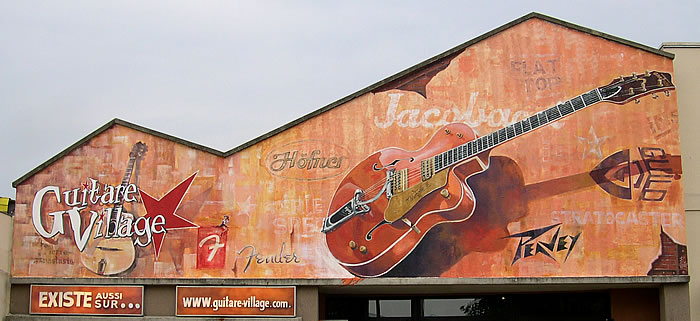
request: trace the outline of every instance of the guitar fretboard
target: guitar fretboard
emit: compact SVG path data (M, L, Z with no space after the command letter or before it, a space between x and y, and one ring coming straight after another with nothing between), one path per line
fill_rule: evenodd
M132 148L124 175L120 185L117 189L116 199L112 209L112 213L117 213L123 208L124 196L131 179L133 170L137 160L140 160L145 149L145 144L139 142L132 147ZM114 234L117 224L117 216L111 214L107 234Z
M126 170L125 169L125 174L118 190L121 192L117 194L116 199L117 200L114 205L115 210L123 205L123 196L129 184L131 179L131 175L136 161L136 156L134 156L129 159Z
M575 112L602 101L601 92L597 88L565 102L535 114L527 118L461 145L437 155L433 156L434 173L447 168L461 161L474 156L482 152L495 147L524 134L558 120Z

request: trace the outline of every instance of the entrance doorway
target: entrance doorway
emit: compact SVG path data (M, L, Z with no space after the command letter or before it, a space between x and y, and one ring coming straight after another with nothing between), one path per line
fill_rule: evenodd
M583 293L551 293L462 296L355 296L329 295L325 297L324 310L321 315L323 319L330 320L402 321L440 321L457 320L480 321L581 321L611 321L610 296L608 292L587 292Z

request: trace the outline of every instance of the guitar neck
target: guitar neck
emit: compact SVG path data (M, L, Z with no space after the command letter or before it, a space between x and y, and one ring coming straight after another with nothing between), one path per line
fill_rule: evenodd
M439 154L427 160L428 161L432 160L435 173L448 168L457 163L516 138L529 132L554 122L585 108L600 102L603 100L599 89L597 88L588 92L578 96L540 112L530 117L504 127L500 129ZM431 165L426 162L423 166L427 168Z
M123 208L124 196L131 179L135 164L139 161L147 149L146 144L139 142L133 146L131 151L129 154L129 158L124 176L119 187L117 189L116 197L114 205L112 209L112 213L118 213L112 216L111 214L105 235L115 235L118 224L118 215Z
M117 201L115 202L113 207L114 211L115 211L123 206L123 194L127 187L131 179L131 175L133 170L136 159L136 156L132 156L129 160L127 166L124 176L118 189L119 193L117 193L116 198Z

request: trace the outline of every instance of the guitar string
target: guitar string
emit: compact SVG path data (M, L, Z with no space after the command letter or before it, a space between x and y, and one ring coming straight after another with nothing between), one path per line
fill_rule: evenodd
M369 194L373 197L375 192L377 192L383 188L386 182L386 178L382 180L376 181L373 185L369 186L364 192L360 199L365 200L367 199L366 195ZM422 170L420 166L412 166L406 168L407 170L406 179L410 181L422 177ZM479 153L465 157L464 158L451 163L451 164L442 168L436 172L446 169L457 163L470 157L474 156ZM473 140L466 143L465 144L472 142L477 140L479 138Z
M366 189L365 193L378 191L379 190L384 187L385 183L386 183L386 179L375 182L373 185L372 185ZM417 166L413 166L415 167L407 167L408 171L407 179L410 179L418 177L421 175L415 175L416 173L420 173L421 169Z
M422 169L418 166L408 167L406 178L409 181L422 176ZM366 199L365 194L372 194L383 188L386 182L386 179L376 182L367 189L360 199ZM625 85L638 80L639 79L625 79L620 83L601 87L599 88L616 87ZM495 133L497 133L502 129L507 129L508 127L514 125L508 125L487 135L476 138L466 143L474 142L483 137L487 137ZM646 89L643 87L628 87L634 90L640 89L644 92L648 92L653 90L658 91L666 87L662 87L654 89ZM469 155L469 156L443 167L439 171L448 168L460 161L478 154L479 153L474 153L474 155ZM558 120L558 118L540 125L532 129L537 129ZM540 111L534 115L547 111L546 110ZM493 147L484 149L482 152L496 146L494 145ZM606 100L601 100L597 102L603 102ZM584 107L588 107L591 105L587 105ZM581 95L576 97L581 97ZM516 137L520 135L515 135Z
M386 179L376 182L365 190L365 193L359 198L366 201L367 197L364 195L370 194L373 198L375 192L377 192L383 188L386 182ZM422 178L422 170L420 166L413 166L411 167L407 167L407 171L406 178L409 181L418 178ZM437 171L436 172L446 169L459 162L473 156L477 155L478 153L473 154L453 162ZM479 153L492 148L496 146L495 145L490 148L487 148L479 152ZM465 144L478 140L480 137L466 143ZM488 136L481 136L483 137L489 137Z
M362 200L368 199L364 196L367 194L373 194L383 188L386 182L386 179L384 179L376 182L365 190L365 195L364 193L361 197ZM410 181L414 179L422 177L422 170L420 166L407 167L406 179ZM496 145L500 145L500 142L491 147L479 151L471 154L463 158L452 162L448 165L441 168L435 172L435 173L448 168L457 163L470 157L476 156L478 154L489 149L496 147ZM489 134L484 136L478 137L457 147L465 145L472 142L475 142L483 137L487 137L495 133L498 133L499 129ZM509 126L507 126L501 129L505 129Z
M364 200L368 198L364 197L368 194L372 195L373 194L381 190L384 186L386 182L386 179L375 182L373 185L372 185L366 189L365 193L362 195L361 199ZM421 168L417 166L412 167L408 167L407 176L406 174L407 180L415 179L416 178L422 177Z
M367 194L373 194L377 192L383 188L386 182L386 179L384 179L376 182L365 190L365 195L364 193L361 197L362 200L368 199L364 196ZM406 167L407 171L406 178L409 181L422 177L422 170L420 166L414 166L410 167ZM471 157L475 156L480 153L489 149L496 147L496 145L501 145L498 143L493 146L468 155L458 160L451 162L449 165L445 166L434 172L435 173L448 168L459 162ZM488 136L498 132L498 130L487 135L476 138L463 144L457 147L465 145L469 143L474 142L483 137L488 137ZM502 129L504 129L509 126L507 126Z
M422 169L418 166L415 166L406 168L408 169L406 177L409 181L418 177L422 177ZM387 179L384 179L376 182L368 188L365 193L369 193L374 192L383 187ZM446 166L442 167L439 171L448 168L457 163L468 158L476 155L481 152L485 151L494 147L498 144L494 144L494 146L482 150L478 152L472 153L467 156L453 162ZM483 137L487 137L496 133L502 129L505 129L509 126L507 126L488 134L484 136L478 137L461 145L449 150L453 150L469 143L475 142L479 139L482 139ZM446 151L440 154L446 153Z

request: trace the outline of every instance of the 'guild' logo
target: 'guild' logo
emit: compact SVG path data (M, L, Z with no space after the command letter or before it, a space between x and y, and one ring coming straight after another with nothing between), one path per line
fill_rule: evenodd
M325 141L319 140L302 140L286 144L278 147L269 152L265 159L265 167L272 175L289 179L300 180L321 180L337 176L346 171L349 167L350 162L348 157L349 153L347 149L339 145Z

